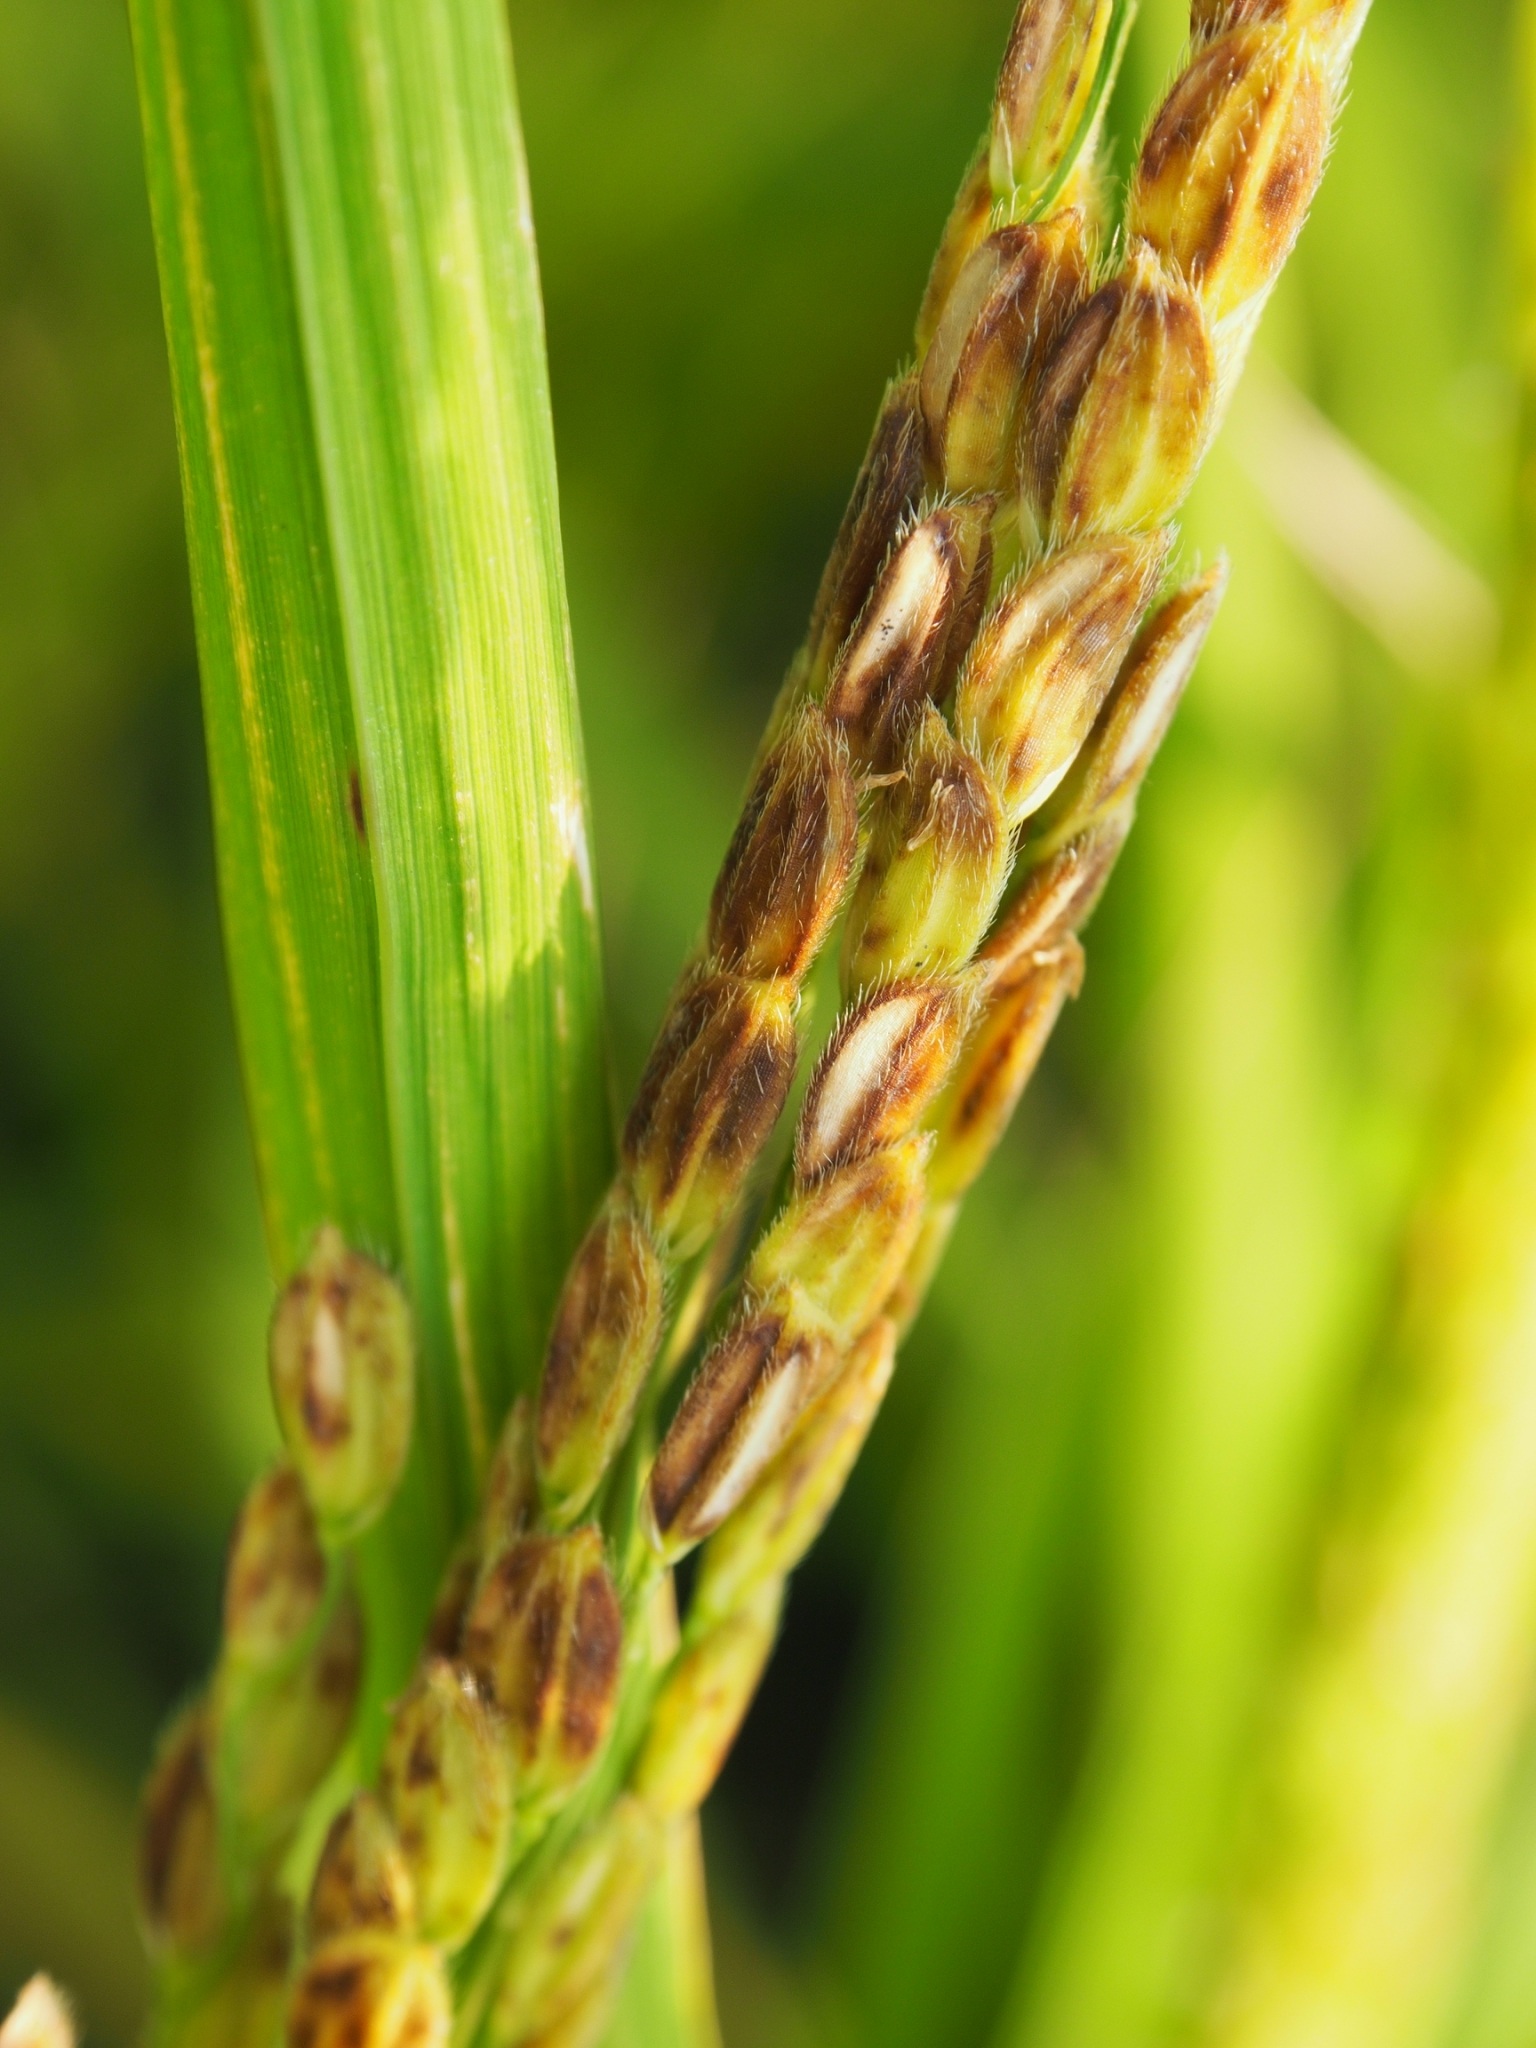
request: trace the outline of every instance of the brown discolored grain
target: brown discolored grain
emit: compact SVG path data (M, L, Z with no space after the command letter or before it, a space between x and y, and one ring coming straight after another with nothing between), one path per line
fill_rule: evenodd
M558 1521L570 1521L585 1508L629 1426L653 1362L661 1331L665 1277L646 1226L621 1199L609 1202L578 1250L559 1299L540 1386L537 1421L537 1471L547 1504Z
M1227 583L1227 564L1222 559L1174 593L1143 626L1075 768L1039 822L1043 849L1064 845L1092 826L1107 821L1117 808L1131 806L1168 729L1218 611Z
M1082 214L1069 210L1038 226L1018 225L996 230L974 251L959 275L923 363L919 382L930 478L936 486L953 493L1000 492L1011 480L1020 414L1036 365L1051 346L1081 299L1092 259Z
M476 1543L480 1563L488 1565L533 1526L539 1511L533 1407L527 1396L520 1396L509 1409L492 1454L483 1485Z
M904 778L887 792L877 811L844 932L843 986L861 991L895 979L950 973L962 966L989 923L1006 876L1010 850L1009 830L989 771L954 734L940 712L928 705L907 743Z
M622 1618L616 1592L606 1570L588 1572L577 1592L574 1626L561 1711L562 1734L567 1751L574 1756L591 1757L604 1739L613 1709L622 1644Z
M531 1535L509 1550L481 1584L463 1633L463 1662L505 1718L523 1789L542 1799L565 1796L585 1774L606 1739L615 1707L622 1648L622 1615L598 1528L590 1523L563 1535Z
M289 1839L306 1802L339 1755L350 1728L363 1667L363 1616L353 1583L344 1576L329 1601L320 1628L296 1662L256 1671L228 1663L220 1669L212 1698L212 1736L218 1760L217 1777L224 1826L246 1854L271 1854Z
M317 1946L340 1934L369 1929L386 1933L408 1934L414 1926L415 1908L410 1871L391 1823L376 1797L368 1791L357 1792L331 1823L317 1866L307 1909L306 1927L310 1943Z
M747 1271L747 1285L768 1298L791 1302L794 1329L825 1334L837 1353L857 1339L885 1306L919 1230L925 1194L924 1168L931 1141L925 1136L884 1147L794 1192L754 1252Z
M903 720L944 678L952 627L966 616L965 598L986 543L992 508L988 501L935 511L910 530L896 548L834 670L826 702L827 714L847 735L854 762L862 768L884 771L898 764Z
M858 838L858 797L848 762L846 741L819 706L808 706L762 765L752 786L713 893L707 943L714 966L753 979L803 975L811 964L842 901L853 866Z
M862 467L836 539L813 608L808 637L808 690L818 696L831 664L865 606L901 528L914 511L924 487L923 439L915 376L907 376L888 390Z
M888 1389L895 1365L896 1329L883 1317L856 1343L828 1388L810 1408L739 1507L709 1541L702 1558L689 1615L690 1628L729 1617L770 1582L791 1572L814 1542L838 1498Z
M456 1546L445 1569L423 1639L424 1653L434 1656L451 1657L457 1653L464 1617L477 1580L480 1562L478 1548L473 1539Z
M1133 181L1128 211L1131 231L1150 240L1198 291L1213 322L1245 310L1268 288L1293 243L1323 170L1333 100L1321 52L1286 28L1252 25L1233 29L1207 44L1171 89L1146 138Z
M1039 954L1082 928L1097 903L1130 828L1130 816L1117 813L1086 829L1029 871L1017 895L977 956L988 994L997 994L1033 971Z
M997 782L1009 824L1018 824L1043 803L1071 766L1114 681L1166 559L1171 536L1161 530L1149 536L1120 535L1053 554L1001 596L976 643L957 690L956 722L961 738L987 762Z
M199 1703L183 1711L163 1738L140 1801L137 1871L140 1909L147 1934L156 1949L188 1955L207 1948L218 1936L226 1919L227 1907L218 1840L218 1825L208 1751L209 1733L205 1708Z
M1029 970L995 994L966 1047L954 1079L936 1114L937 1141L930 1167L930 1185L936 1202L952 1201L973 1183L1006 1129L1066 1001L1080 990L1084 963L1083 950L1074 936L1064 935L1050 951L1039 954Z
M1013 195L1015 203L1032 204L1047 185L1075 140L1088 106L1113 12L1111 0L1027 0L1017 10L1000 73L995 105L991 157L992 182L998 193Z
M751 983L738 977L704 973L687 983L677 996L648 1063L626 1124L623 1149L625 1168L654 1229L675 1258L700 1248L731 1208L787 1097L797 1053L793 1016L797 989L789 982Z
M380 1795L409 1870L418 1931L432 1942L452 1949L467 1939L481 1919L500 1880L507 1850L512 1809L511 1769L501 1724L466 1667L444 1659L428 1659L420 1666L408 1690L393 1707L379 1772Z
M715 1345L694 1377L667 1432L652 1469L648 1494L653 1522L664 1537L671 1529L690 1494L696 1489L744 1406L784 1361L784 1316L772 1310L749 1315Z
M913 981L881 988L850 1010L838 1023L813 1076L797 1127L795 1159L797 1182L808 1187L902 1139L914 1129L946 1075L958 1045L966 1009L964 992L949 982Z
M1164 523L1184 497L1205 445L1216 389L1215 354L1199 301L1145 242L1134 244L1125 273L1066 330L1058 355L1041 374L1045 403L1026 464L1025 495L1033 515L1061 540L1095 532L1150 533Z
M269 1365L273 1396L284 1438L328 1541L350 1540L381 1514L403 1473L414 1413L415 1347L409 1307L399 1283L375 1262L350 1247L334 1225L319 1229L308 1257L277 1299L270 1330Z
M326 1584L326 1562L312 1510L297 1471L283 1463L258 1479L245 1497L231 1542L224 1589L223 1640L226 1656L258 1665L278 1662L297 1651L318 1616Z
M930 270L916 325L915 337L919 360L925 355L963 267L988 232L994 197L985 140L977 151L963 179Z
M647 1488L647 1515L652 1541L665 1557L676 1558L719 1526L777 1452L805 1410L836 1374L840 1353L825 1329L799 1324L795 1298L789 1295L748 1308L712 1349L695 1374L658 1451Z
M1365 12L1360 0L1191 0L1191 34L1197 46L1235 28L1260 23L1285 24L1293 28L1311 26L1348 32L1352 17Z
M317 1949L298 1979L288 2007L287 2048L434 2048L446 2043L451 2017L451 1999L441 1960L435 1950L378 1931L364 1930L337 1936Z
M1030 408L1028 427L1020 443L1020 472L1025 501L1033 510L1037 527L1045 522L1074 421L1100 357L1121 314L1130 289L1125 277L1115 277L1089 296L1066 325L1054 348L1044 358Z

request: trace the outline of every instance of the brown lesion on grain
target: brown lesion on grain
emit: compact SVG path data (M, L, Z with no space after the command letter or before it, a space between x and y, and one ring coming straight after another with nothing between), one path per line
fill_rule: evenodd
M416 1789L437 1784L442 1776L439 1758L426 1730L422 1730L412 1744L406 1761L405 1782L408 1788Z
M798 978L807 970L845 893L857 846L857 798L843 743L819 707L810 707L766 762L753 789L717 881L711 905L710 944L714 964L759 978L781 975Z
M566 1622L565 1588L556 1580L550 1578L536 1588L528 1608L525 1637L528 1652L506 1707L530 1749L548 1719L551 1699L555 1696L561 1644Z
M622 1643L622 1616L597 1527L589 1524L562 1537L525 1537L501 1562L476 1601L465 1635L465 1660L482 1693L502 1711L523 1769L553 1768L557 1782L566 1782L584 1769L605 1736L615 1704Z
M1043 367L1032 417L1027 457L1035 501L1042 513L1049 504L1077 414L1130 289L1125 279L1117 277L1091 296L1078 311Z
M584 1577L578 1590L566 1664L564 1692L561 1707L561 1739L568 1756L575 1765L586 1764L605 1739L615 1708L622 1643L622 1618L616 1592L606 1571L593 1571Z
M918 502L924 486L923 438L915 375L905 379L889 393L834 545L813 610L808 643L815 662L828 663L847 637L870 597L902 524Z
M796 1178L802 1186L814 1185L906 1136L943 1082L954 1057L966 1006L960 989L948 983L899 982L879 991L847 1015L831 1037L809 1087L797 1137ZM875 1028L879 1013L894 1003L911 1007L911 1019L892 1041L884 1058L871 1071L858 1096L830 1130L819 1129L827 1089L841 1085L839 1068L862 1032Z
M178 1854L188 1820L200 1808L212 1809L212 1794L200 1724L192 1721L180 1734L151 1780L142 1808L139 1844L139 1869L141 1890L148 1917L157 1924L167 1917Z
M735 1172L741 1172L757 1156L780 1116L792 1082L797 1049L793 1029L767 1030L748 1039L743 1059L720 1077L717 1112L706 1152L709 1160Z
M954 510L934 514L904 537L871 594L841 656L825 701L828 718L846 734L852 753L861 766L885 769L897 765L902 715L928 693L947 646L952 617L968 580L959 542L960 514ZM937 569L917 616L881 642L869 639L886 604L900 586L907 550L927 545L932 547Z
M681 993L650 1061L625 1130L624 1161L654 1225L662 1235L691 1234L703 1219L713 1223L729 1205L782 1110L792 1080L796 1054L793 983L784 979L755 984L731 976L706 974Z
M348 1960L329 1964L318 1962L312 1966L306 1977L306 1991L311 2000L320 2004L345 2005L356 1999L366 1980L366 1966L357 1961Z
M650 1481L651 1510L657 1527L663 1534L670 1530L731 1432L745 1407L772 1372L784 1333L784 1317L771 1311L755 1315L726 1334L698 1369L657 1455Z
M349 1588L336 1603L315 1660L313 1671L314 1693L320 1701L332 1706L345 1706L356 1693L363 1657L363 1636L361 1612L355 1595Z

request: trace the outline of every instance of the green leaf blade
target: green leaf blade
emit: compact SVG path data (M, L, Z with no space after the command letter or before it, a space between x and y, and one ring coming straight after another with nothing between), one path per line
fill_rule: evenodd
M316 1225L327 1218L385 1257L396 1253L394 1199L384 1104L372 883L351 800L356 757L292 298L274 198L270 142L246 87L255 59L241 9L189 9L186 0L134 0L133 17L151 194L175 390L227 952L272 1258L279 1273L296 1263Z
M425 10L388 0L317 11L289 0L262 0L261 10L379 887L387 1076L405 1250L438 1379L426 1425L456 1469L463 1503L506 1401L534 1378L545 1317L565 1257L599 1184L607 1150L595 932L536 270L505 23L485 0Z

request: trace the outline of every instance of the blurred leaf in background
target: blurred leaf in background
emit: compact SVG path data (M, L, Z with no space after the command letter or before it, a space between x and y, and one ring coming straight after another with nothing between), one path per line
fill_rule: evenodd
M0 1971L14 1980L48 1953L104 2036L127 2037L143 1992L128 1880L132 1790L165 1705L204 1655L216 1616L218 1552L236 1490L271 1434L260 1376L231 1363L257 1357L267 1281L220 960L175 460L125 22L111 5L19 6L0 17L0 932L0 1924Z
M730 2048L1152 2042L1177 2036L1207 1980L1235 1819L1300 1605L1309 1549L1383 1303L1455 1011L1460 963L1448 848L1472 678L1454 661L1406 667L1363 517L1345 523L1331 582L1307 550L1307 504L1334 501L1324 449L1340 449L1460 572L1462 637L1511 575L1512 319L1502 228L1513 137L1506 0L1394 0L1369 22L1333 170L1264 330L1264 352L1189 514L1185 551L1233 554L1229 601L1092 941L1089 977L1012 1140L974 1200L851 1495L798 1583L777 1660L706 1822L724 2018ZM128 1805L157 1718L208 1657L223 1525L269 1438L258 1346L267 1288L219 954L169 403L123 20L109 0L7 0L0 45L0 1976L45 1964L73 1983L95 2039L127 2039L141 1990L127 1891ZM561 485L621 1084L632 1082L670 981L696 931L749 761L986 102L1010 0L512 0L548 313ZM1507 2048L1535 1990L1493 1915L1458 2048ZM1116 118L1132 134L1183 37L1179 0L1145 0ZM1532 1897L1530 1763L1498 1839L1512 1897ZM1293 424L1300 393L1340 439L1298 443Z

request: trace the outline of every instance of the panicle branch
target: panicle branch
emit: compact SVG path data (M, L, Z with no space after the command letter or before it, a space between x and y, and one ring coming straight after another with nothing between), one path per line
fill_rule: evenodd
M828 707L860 706L871 675L901 674L878 726L864 718L876 764L894 772L866 806L863 866L852 896L841 965L845 1008L809 1087L787 1205L746 1265L740 1312L697 1371L656 1455L647 1496L648 1530L669 1559L716 1529L834 1377L849 1344L885 1310L913 1314L954 1216L955 1203L995 1142L1083 965L1077 939L1127 829L1134 795L1209 628L1224 580L1218 569L1186 587L1136 639L1172 548L1168 523L1187 491L1260 306L1291 244L1320 175L1339 74L1343 16L1315 8L1200 22L1194 56L1153 119L1131 185L1122 259L1095 279L1092 228L1081 207L1049 208L1101 62L1110 10L1056 1L1020 10L997 96L991 143L963 189L925 303L915 392L928 485L987 521L975 559L988 581L982 606L968 599L917 693L897 665L875 659L913 617L909 552L924 525L899 542L829 674ZM976 953L1016 860L1026 876L1061 853L1054 875L1077 879L1031 940L1026 969L1005 977ZM891 445L893 408L913 405L911 384L896 387L876 449Z
M845 1005L810 1080L793 1139L786 1199L747 1256L735 1307L684 1389L644 1475L639 1527L662 1563L707 1543L682 1641L630 1738L624 1797L572 1838L544 1876L507 1953L545 1945L540 1963L506 1961L490 2038L511 2048L594 2011L655 1834L705 1797L768 1656L787 1578L829 1514L890 1380L899 1320L914 1313L963 1195L999 1138L1084 963L1079 938L1130 828L1137 794L1215 615L1226 573L1219 565L1153 606L1174 545L1170 524L1197 469L1261 306L1314 191L1359 8L1244 6L1196 15L1194 57L1153 122L1133 180L1125 245L1113 268L1101 268L1092 147L1125 10L1084 0L1028 0L1011 38L989 140L963 186L920 313L917 367L890 387L715 894L704 949L676 995L626 1129L623 1174L567 1286L539 1404L538 1459L546 1526L586 1510L634 1428L661 1341L656 1308L680 1263L720 1229L788 1094L798 991L839 907L847 903L839 970ZM548 1929L583 1887L595 1901L579 1950L608 1960L557 1967Z
M1201 461L1262 306L1314 193L1360 7L1268 4L1196 9L1193 57L1152 122L1132 179L1124 250L1108 272L1099 268L1090 143L1114 49L1114 8L1043 0L1022 7L1004 66L990 139L961 189L920 315L917 369L892 387L771 734L774 745L818 704L866 773L863 820L840 961L845 1006L811 1079L796 1131L786 1201L747 1259L735 1312L688 1382L648 1470L641 1524L665 1562L709 1539L682 1652L659 1696L631 1783L636 1797L701 1799L766 1653L786 1576L835 1499L888 1377L896 1324L915 1314L963 1195L996 1143L1084 966L1080 937L1130 827L1137 794L1220 604L1223 566L1192 579L1148 616L1173 548L1170 524ZM1012 869L1014 900L996 919Z

